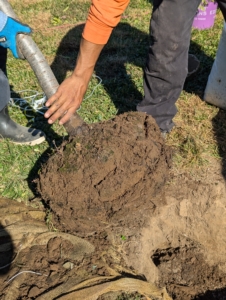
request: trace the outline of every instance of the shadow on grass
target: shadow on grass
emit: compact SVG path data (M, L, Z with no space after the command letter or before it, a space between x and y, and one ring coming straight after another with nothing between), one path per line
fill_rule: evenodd
M105 47L99 59L95 69L96 74L102 78L102 84L113 102L119 114L129 111L136 111L136 106L142 99L142 78L135 82L126 68L126 63L130 64L132 69L131 74L138 72L136 78L142 77L141 69L144 67L149 44L149 38L148 34L143 32L132 26L126 23L121 22L115 29L108 43ZM73 71L75 65L84 24L81 24L76 26L67 33L61 41L57 50L56 56L51 67L58 81L61 82L65 79L68 71ZM184 89L187 92L196 94L202 99L210 70L213 63L213 59L205 54L197 43L191 42L190 49L190 53L195 54L200 61L200 68L198 73L185 82ZM218 143L219 153L222 159L222 174L226 177L225 168L226 167L225 160L225 147L226 129L225 122L226 112L221 110L213 120L213 129ZM29 181L35 177L34 175L41 165L48 159L48 155L52 152L53 147L51 139L55 136L55 132L51 132L51 127L45 124L48 128L44 130L47 134L49 139L50 147L42 156L33 169L29 177ZM58 147L63 140L58 139Z
M127 23L120 23L114 30L108 43L104 48L102 52L95 68L96 75L100 76L104 87L118 111L118 114L131 110L136 111L136 104L142 100L143 80L136 81L131 77L130 72L126 68L126 64L131 64L132 73L140 70L144 68L149 45L149 37L147 33L141 31L136 28L131 26ZM84 24L80 24L69 31L60 42L55 59L52 64L51 67L58 81L62 82L65 78L68 71L73 71L76 61L76 57L79 50L79 44L84 26ZM200 61L200 69L196 76L190 78L185 84L184 88L187 92L196 94L202 98L210 70L214 60L203 52L198 44L191 42L190 49L190 53L195 54Z
M64 138L60 137L51 127L47 122L43 115L37 113L35 114L31 111L33 110L27 101L26 105L21 106L18 103L18 109L20 109L22 113L26 115L27 121L27 126L39 129L46 133L46 139L49 145L49 147L41 156L36 162L33 167L29 174L27 179L29 187L35 195L37 194L36 189L35 181L33 180L37 178L38 169L40 169L41 165L47 161L49 156L52 152L52 149L58 147L62 142ZM7 73L6 67L7 57L7 49L0 47L0 67L6 75ZM21 95L13 90L13 86L11 84L10 88L11 92L11 97L14 97L20 99ZM32 114L34 121L31 126L29 120L31 119L27 115L25 111L25 106L26 106L26 110L28 114ZM3 230L0 226L0 232ZM15 119L14 122L19 123ZM1 263L0 265L0 272L1 270ZM1 260L1 255L0 257ZM1 250L0 253L1 254Z
M103 50L95 68L96 75L102 78L102 84L109 95L118 111L118 114L128 111L135 110L136 104L142 100L142 95L137 88L137 83L132 80L125 67L125 63L130 63L134 66L137 66L143 68L148 47L148 35L125 23L120 23L115 29L108 43ZM79 48L79 44L84 25L79 25L69 31L62 40L59 47L54 61L51 66L51 67L59 82L62 82L66 76L66 73L73 70L75 65L75 57L77 56Z

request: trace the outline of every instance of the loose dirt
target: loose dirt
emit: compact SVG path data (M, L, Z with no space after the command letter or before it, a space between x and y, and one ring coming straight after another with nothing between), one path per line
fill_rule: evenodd
M0 299L7 300L24 299L54 300L52 299L73 300L87 300L100 299L104 300L123 299L132 299L130 297L141 295L138 299L167 300L171 299L164 288L158 288L151 283L141 280L136 272L130 268L127 268L122 256L113 246L108 248L101 245L101 243L95 248L93 244L86 240L73 235L59 232L50 232L44 221L46 211L26 206L13 200L0 198L0 218L1 222L0 233Z
M226 196L225 182L221 175L221 167L219 161L214 160L208 169L197 170L191 175L177 170L170 164L170 149L166 146L154 121L144 114L128 113L107 122L90 126L88 134L70 140L60 148L56 152L43 167L39 175L38 186L44 202L52 212L47 214L46 209L27 207L9 200L0 200L0 270L1 299L6 300L22 299L103 300L133 300L137 299L166 300L222 300L226 298L226 238ZM50 232L43 220L45 217L47 222L57 232ZM36 273L23 273L14 278L18 273L29 270ZM1 269L5 264L11 265Z

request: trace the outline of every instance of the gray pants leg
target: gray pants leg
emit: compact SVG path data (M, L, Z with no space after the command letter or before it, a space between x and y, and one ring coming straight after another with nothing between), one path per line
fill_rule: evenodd
M220 8L226 22L226 0L216 0L216 1L218 4L219 8Z
M10 89L8 80L4 72L0 69L0 91L1 89L0 98L0 111L7 105L10 99Z
M188 71L188 54L190 42L192 23L201 0L153 0L153 11L150 26L150 45L145 69L144 70L144 99L137 106L137 110L145 112L154 117L158 125L162 131L170 131L174 125L172 118L176 115L177 111L175 104L182 90Z
M0 47L0 92L0 111L7 105L10 99L10 89L8 80L6 76L6 67L7 53L7 49Z

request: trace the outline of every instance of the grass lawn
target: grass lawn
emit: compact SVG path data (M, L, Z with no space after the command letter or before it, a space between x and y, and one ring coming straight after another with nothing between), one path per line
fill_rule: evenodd
M148 44L149 21L152 5L149 0L132 0L120 23L113 33L109 42L102 53L95 70L95 75L100 77L102 81L97 77L92 78L85 100L78 112L87 123L91 123L109 119L120 113L135 109L136 104L142 99L143 92L142 71L145 61ZM221 110L202 101L203 94L207 80L216 52L223 25L223 18L220 12L218 11L214 27L203 31L193 30L190 51L200 59L201 63L199 73L185 84L184 89L177 103L178 113L175 119L176 126L167 138L166 142L174 148L174 167L179 170L185 170L189 172L208 167L213 158L224 160L225 145L224 138L226 131L226 112ZM90 4L89 0L26 0L22 1L12 0L10 2L21 21L30 25L33 29L33 38L47 60L59 82L71 73L74 67L78 51L81 34ZM24 202L35 197L35 187L34 180L42 163L46 161L51 153L62 141L66 136L65 129L57 124L49 126L41 114L29 111L29 116L18 107L10 107L10 113L13 119L23 125L31 125L43 129L47 136L47 141L41 145L33 147L23 146L15 146L6 140L0 142L0 195ZM8 63L8 75L12 91L22 98L27 93L34 94L34 92L23 92L24 90L41 91L35 76L26 61L16 60L9 52Z

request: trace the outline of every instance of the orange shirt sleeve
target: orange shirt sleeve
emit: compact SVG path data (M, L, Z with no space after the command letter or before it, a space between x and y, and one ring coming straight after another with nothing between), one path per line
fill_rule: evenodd
M125 10L128 5L130 0L92 0L92 2L87 19L83 33L83 38L93 43L98 44L106 44L110 36L113 29L119 22L122 14Z

